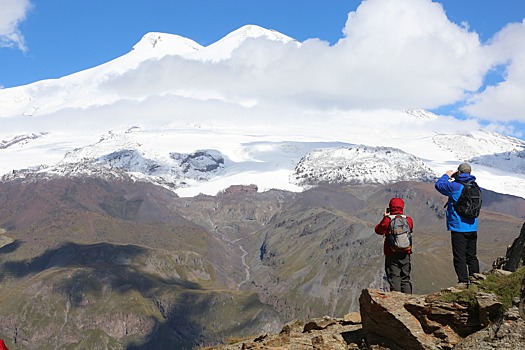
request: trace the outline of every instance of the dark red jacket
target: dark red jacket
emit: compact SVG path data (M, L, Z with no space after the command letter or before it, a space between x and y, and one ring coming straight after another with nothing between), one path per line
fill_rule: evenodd
M0 340L0 350L9 350L6 346L3 340L1 338Z
M388 244L388 237L390 233L390 222L391 220L389 216L385 215L379 224L377 224L375 228L375 232L380 235L385 235L384 246L384 254L387 255L392 254L393 252ZM390 215L403 214L404 206L404 201L400 198L392 198L389 203ZM413 229L413 220L407 216L407 221L412 232ZM409 249L408 253L410 254L413 252Z

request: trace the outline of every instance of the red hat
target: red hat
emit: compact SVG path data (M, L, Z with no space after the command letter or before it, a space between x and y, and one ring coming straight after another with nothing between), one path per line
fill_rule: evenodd
M0 340L0 350L9 350L6 346L3 340L1 338Z
M400 198L392 198L389 203L390 212L393 213L402 213L404 208L404 201Z

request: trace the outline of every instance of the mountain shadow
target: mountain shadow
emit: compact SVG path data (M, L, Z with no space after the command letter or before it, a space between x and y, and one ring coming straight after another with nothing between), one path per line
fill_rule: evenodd
M21 349L33 349L38 343L41 349L51 348L57 340L62 348L66 346L100 348L103 343L128 344L128 349L157 349L161 348L190 349L198 344L213 343L225 339L236 332L254 332L264 326L261 322L276 323L277 315L271 308L262 304L255 293L218 291L180 277L183 273L174 256L161 251L130 245L122 246L105 243L86 245L67 243L30 260L3 262L0 269L6 273L1 284L5 287L9 286L10 296L4 298L8 303L0 306L4 321L0 327L0 334L13 341ZM62 333L60 339L37 340L36 335L43 332L48 335ZM234 324L224 323L224 315L239 320Z
M9 254L13 252L21 246L22 242L18 240L9 240L9 241L4 243L0 248L0 255L5 254Z

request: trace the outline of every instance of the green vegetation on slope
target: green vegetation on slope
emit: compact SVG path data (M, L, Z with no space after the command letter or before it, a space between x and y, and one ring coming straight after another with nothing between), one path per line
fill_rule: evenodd
M474 284L468 289L457 292L444 293L440 298L441 301L448 302L456 302L473 306L477 306L477 302L476 293L480 292L496 294L498 301L502 303L501 312L503 312L512 306L513 299L520 297L522 281L523 281L525 274L525 267L523 267L509 275L489 274L485 280L481 280L479 284Z

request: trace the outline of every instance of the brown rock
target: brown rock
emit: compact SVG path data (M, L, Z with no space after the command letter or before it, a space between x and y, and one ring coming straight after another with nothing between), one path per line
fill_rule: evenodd
M313 319L306 323L304 327L303 332L308 332L314 330L322 330L338 322L336 320L329 317L325 317L323 318L317 318Z
M503 303L499 302L494 294L482 293L478 293L476 296L479 306L479 315L481 326L485 327L488 325L498 317L502 304Z
M435 302L428 304L425 300L425 296L411 295L395 292L383 292L367 289L362 292L360 299L360 304L364 338L369 346L377 345L389 348L401 348L406 350L417 349L451 349L460 341L461 337L457 331L458 325L467 324L469 317L462 317L468 309L460 305Z
M507 276L512 274L512 271L509 271L501 269L494 269L490 272L495 275Z
M361 314L357 312L353 312L346 314L343 318L344 321L350 324L360 324L362 323L361 318Z
M315 347L319 347L319 346L324 344L324 340L322 335L318 335L320 336L316 336L311 339L312 345Z
M267 334L258 337L251 341L245 340L240 343L228 345L224 345L208 348L206 350L237 350L241 349L250 350L338 350L360 349L359 344L362 338L361 326L350 324L342 319L337 319L326 316L322 318L313 319L305 325L298 321L293 321L285 325L279 334ZM309 330L304 331L305 327Z

